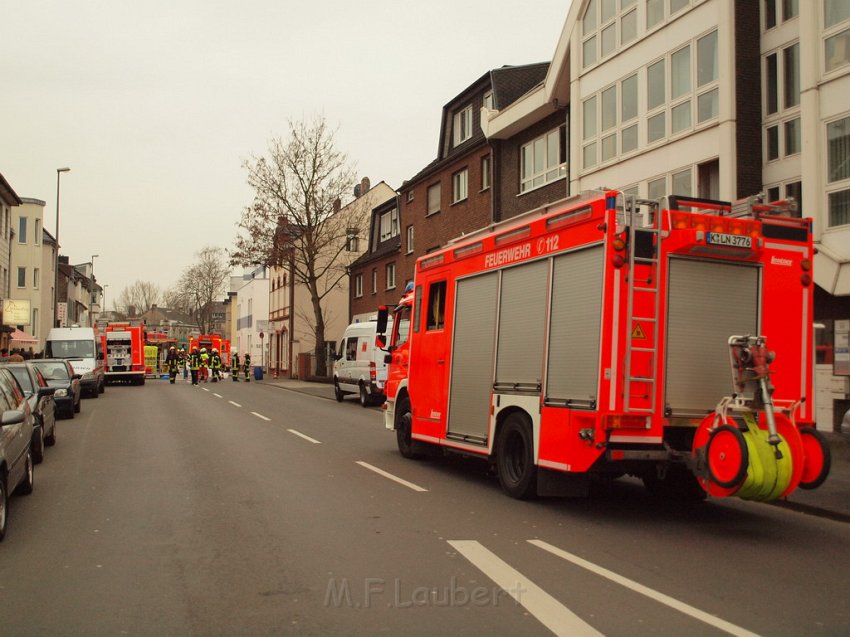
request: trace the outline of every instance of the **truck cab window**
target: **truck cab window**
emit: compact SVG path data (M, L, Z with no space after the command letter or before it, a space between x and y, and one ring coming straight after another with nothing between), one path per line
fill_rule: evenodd
M397 331L392 341L397 348L407 342L409 337L410 321L411 308L409 306L405 306L397 315L395 321Z
M427 319L427 331L443 329L444 325L445 311L446 281L439 281L441 282L432 283L429 288Z
M352 337L347 340L347 345L345 355L345 359L348 361L352 361L356 360L357 356L357 349L358 341L357 337Z

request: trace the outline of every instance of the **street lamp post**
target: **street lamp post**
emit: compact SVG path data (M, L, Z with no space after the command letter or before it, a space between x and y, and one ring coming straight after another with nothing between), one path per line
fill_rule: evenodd
M102 287L102 293L103 311L105 312L107 311L106 302L106 290L109 286L109 284L104 284Z
M60 218L60 177L62 173L71 171L69 167L57 168L57 180L56 219L56 253L55 274L54 297L54 325L59 328L59 254L60 246L59 242Z
M91 255L91 261L90 259L91 267L91 278L93 282L94 280L93 267L95 258L99 257L99 254L93 254L95 255Z

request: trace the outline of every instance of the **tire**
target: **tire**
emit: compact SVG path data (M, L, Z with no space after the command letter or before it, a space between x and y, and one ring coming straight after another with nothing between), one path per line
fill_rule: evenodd
M718 427L711 432L706 448L706 455L710 480L722 488L734 488L740 485L746 477L749 460L749 454L747 444L740 430L734 426L726 424Z
M525 413L515 412L508 416L501 427L496 447L496 465L500 483L504 491L510 496L517 499L529 499L535 497L537 493L537 468L534 462L532 429L530 419Z
M341 390L337 379L334 379L334 392L335 398L337 402L343 402L344 394Z
M101 380L98 386L98 393L102 395L105 391L105 386L106 384L105 379L101 379Z
M359 399L361 406L365 408L370 406L372 403L371 398L368 392L367 392L365 384L361 383L359 387Z
M412 440L412 416L410 402L408 397L404 396L398 403L396 407L395 422L395 426L398 448L401 455L406 458L411 459L420 459L424 455L421 450L422 445Z
M54 446L56 443L56 429L55 418L54 420L54 426L49 435L45 437L45 442L47 446Z
M34 476L32 451L30 449L27 454L25 471L23 481L17 486L17 492L23 495L29 495L33 492L34 486Z
M8 512L8 498L6 482L6 476L0 473L0 543L4 539L6 531Z
M38 433L33 432L33 438L31 446L34 464L39 464L43 461L44 457L45 443L44 428L43 423L38 429Z

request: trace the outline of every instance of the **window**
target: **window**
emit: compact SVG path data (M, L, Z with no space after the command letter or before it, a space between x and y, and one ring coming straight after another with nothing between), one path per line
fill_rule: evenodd
M800 95L799 43L795 43L783 49L769 54L765 58L765 150L768 160L777 160L800 152L801 142L801 127L799 115Z
M377 294L378 282L377 270L375 267L372 271L372 294Z
M428 197L428 202L427 215L434 214L440 211L440 205L441 193L440 182L429 187L427 191Z
M354 294L355 298L359 298L363 296L363 274L356 274L354 278Z
M784 74L784 108L787 109L799 105L800 101L800 79L799 56L799 42L783 50Z
M715 31L697 40L697 82L699 88L717 80L719 76L718 65L718 36L717 31Z
M802 217L802 183L798 181L796 182L792 182L785 185L785 199L793 198L797 204L796 217Z
M40 269L38 268L33 268L33 289L37 289L39 288L40 278Z
M481 158L481 191L486 190L490 188L491 182L491 159L490 155Z
M396 288L395 273L395 263L391 263L386 265L386 289L389 290Z
M719 160L717 159L698 165L697 169L698 189L698 197L703 198L717 200L720 198L720 175Z
M486 92L483 97L483 107L487 109L494 109L494 95L492 90Z
M34 245L41 245L41 237L42 231L41 226L41 222L40 218L35 220L34 235Z
M662 178L655 179L648 182L648 198L654 200L661 198L667 194L666 181L666 177L660 177Z
M19 288L26 288L26 267L18 267L17 286Z
M469 105L454 114L453 123L453 145L457 146L471 138L472 134L472 107Z
M850 189L841 191L829 193L828 199L829 217L829 227L850 224Z
M835 70L850 63L850 29L847 29L825 40L825 70L828 72Z
M358 345L358 337L349 337L346 342L345 353L345 359L348 361L355 361L357 357Z
M792 155L800 152L801 148L801 131L800 118L795 118L795 119L785 122L784 126L785 148L785 155Z
M414 226L410 224L407 228L407 254L410 254L414 252Z
M782 0L782 14L783 22L798 16L799 12L799 0Z
M767 129L767 157L769 161L778 159L780 155L779 146L779 126L772 126Z
M407 202L411 202L414 201L414 191L412 188L407 194Z
M647 107L650 111L666 103L665 62L663 59L647 67Z
M346 251L351 252L359 252L359 238L357 235L357 228L348 228L346 234Z
M690 92L691 88L691 79L690 72L691 68L690 59L690 47L687 46L671 54L671 99L675 100Z
M683 196L692 196L692 172L690 168L689 169L672 174L672 194Z
M850 116L849 116L827 124L827 182L831 188L840 188L828 194L829 226L850 224Z
M521 173L520 192L525 192L560 179L566 176L566 126L561 126L521 147Z
M395 208L385 213L381 214L380 221L380 241L382 242L391 238L399 234L399 227L398 210Z
M427 315L427 331L442 329L444 328L445 311L446 281L432 283L429 288L428 296Z
M23 244L27 243L27 217L19 217L19 228L18 239L19 243Z
M646 13L646 25L648 30L661 23L664 19L664 0L647 0Z
M464 168L464 169L454 174L452 178L453 184L453 191L452 204L457 203L468 198L468 169Z
M590 0L582 18L582 66L586 68L611 55L617 51L618 47L637 39L637 0Z

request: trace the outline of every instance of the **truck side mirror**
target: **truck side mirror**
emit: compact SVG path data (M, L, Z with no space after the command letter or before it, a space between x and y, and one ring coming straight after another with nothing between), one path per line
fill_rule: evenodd
M378 309L377 322L376 333L382 336L386 333L386 331L388 320L388 308L385 306L380 306Z
M385 347L386 343L386 338L384 334L376 334L376 336L375 343L377 348L382 349Z

